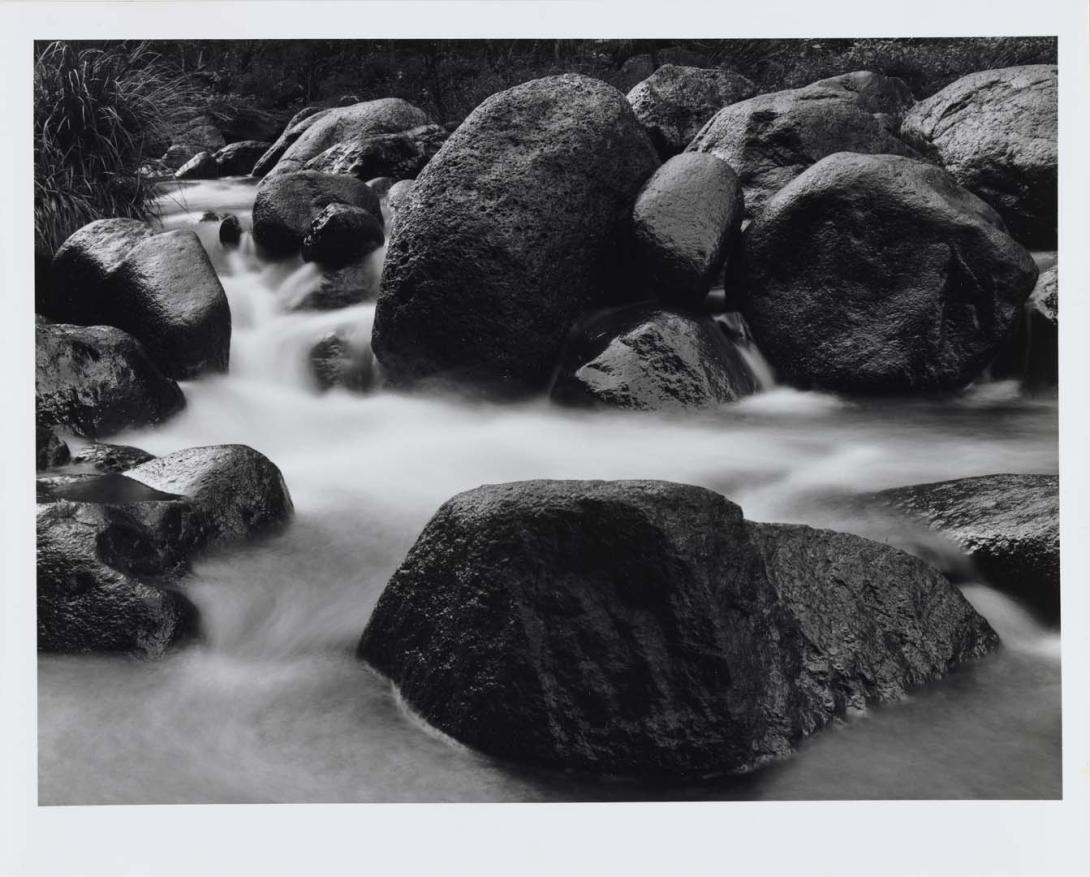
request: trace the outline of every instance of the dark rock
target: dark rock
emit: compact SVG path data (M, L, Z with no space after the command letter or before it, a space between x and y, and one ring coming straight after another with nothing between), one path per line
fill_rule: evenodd
M981 654L997 642L986 624L935 571L884 546L820 531L747 525L737 505L703 488L660 482L535 481L481 487L448 500L431 519L382 595L360 642L359 654L394 682L409 705L428 722L474 749L512 760L613 774L674 775L744 772L787 755L800 740L865 698L888 698L936 676L963 658ZM829 608L821 600L825 588L838 589Z
M898 156L875 156L844 153L827 157L794 180L773 199L745 233L742 263L733 281L744 291L744 314L762 351L781 378L795 386L861 393L886 393L954 389L964 386L984 369L1007 337L1038 273L1031 256L1007 235L997 214L938 167Z
M209 152L203 151L196 155L180 167L174 174L175 178L180 180L191 179L216 179L219 175L219 167L215 159Z
M709 152L730 164L742 181L747 216L757 216L771 197L815 162L836 152L849 152L914 156L915 152L889 130L888 113L903 105L891 95L909 93L903 83L871 73L863 72L821 81L802 88L760 95L723 108L713 117L688 146L688 151Z
M214 545L246 538L284 524L292 514L293 504L279 469L265 456L244 445L219 445L186 449L153 459L126 471L125 476L160 491L185 497L193 511L200 529L199 546Z
M241 243L242 227L239 218L233 214L228 214L222 221L219 228L219 239L222 245L226 247L236 247Z
M210 222L219 222L221 219L220 215L213 211L205 211L200 217L198 221L199 223Z
M736 400L757 390L754 376L736 348L709 318L645 306L637 306L607 313L593 320L576 334L564 356L551 394L555 400L569 404L603 404L616 407L646 410L673 410L708 407Z
M387 195L392 186L397 182L394 177L386 176L379 176L366 181L368 186L381 198Z
M98 471L106 473L119 473L153 459L155 456L137 447L102 443L89 443L71 456L71 462L77 464L91 465Z
M375 299L378 293L381 276L381 264L368 256L340 268L323 270L319 283L300 298L287 305L287 309L292 311L309 310L335 310Z
M386 98L327 110L303 120L303 128L284 149L275 165L268 169L269 175L280 175L303 170L309 161L337 144L361 145L372 138L382 135L396 134L431 124L427 114L400 98ZM364 179L378 175L382 170L365 175Z
M207 371L222 372L228 369L231 328L231 315L225 292L198 236L190 230L177 230L162 233L139 244L129 252L115 272L108 287L110 297L99 302L99 321L124 329L143 343L155 362L164 373L177 379L193 378Z
M276 175L264 180L258 189L253 210L253 232L256 242L273 256L285 256L299 252L304 237L319 213L331 204L345 204L367 210L381 222L381 210L378 197L364 182L348 176L325 174L314 171L302 171L298 173Z
M311 374L319 390L324 391L337 387L356 392L361 392L369 388L374 382L373 360L369 345L354 345L339 333L333 332L322 338L311 348L308 359Z
M709 119L726 106L756 95L756 85L739 74L728 70L664 65L632 89L626 97L663 159L683 151Z
M312 125L322 116L329 112L329 108L310 106L302 109L293 116L277 139L255 163L251 172L253 176L262 177L269 173L287 149Z
M365 181L380 175L389 175L397 179L415 177L438 151L449 135L440 125L428 124L400 132L370 136L363 139L337 143L305 162L303 169L336 174L347 174Z
M228 144L216 152L214 156L218 171L218 176L232 176L249 175L257 161L265 154L272 144L264 141L246 140Z
M61 324L36 326L36 412L39 420L60 425L82 436L105 436L123 429L161 422L183 408L185 400L177 384L160 372L141 343L120 329L104 326L85 327Z
M66 443L58 437L53 428L47 424L38 421L36 425L36 469L41 470L50 468L67 463L70 457L70 452Z
M367 210L343 204L330 204L315 217L302 242L302 256L305 261L314 261L331 268L343 267L382 246L385 240L381 223Z
M55 319L80 324L93 324L101 322L101 308L103 300L109 297L109 280L131 250L141 242L154 236L154 232L143 222L131 219L107 219L94 221L80 228L66 239L53 258L51 273L50 297L43 312Z
M1058 620L1060 612L1060 588L1058 494L1058 477L1053 475L999 474L896 488L876 494L880 503L897 510L957 543L970 558L985 581L1027 603L1049 620Z
M959 182L993 206L1002 216L1012 235L1026 246L1055 248L1057 228L1057 67L1050 65L1032 65L976 72L957 80L931 97L918 103L904 119L900 135L915 147L940 161Z
M1025 383L1031 389L1054 387L1058 384L1058 268L1054 265L1040 274L1036 285L1026 304L1026 358L1024 376Z
M531 81L492 96L471 113L413 184L411 197L398 204L396 223L388 248L374 323L373 347L387 378L402 385L427 378L449 378L515 392L543 388L549 380L569 326L584 312L631 295L621 280L621 252L634 197L658 164L653 147L621 93L599 81L571 74Z
M697 308L721 273L728 254L738 234L744 214L743 196L738 179L728 164L711 155L688 153L669 158L643 186L633 208L633 281L651 297L679 306Z

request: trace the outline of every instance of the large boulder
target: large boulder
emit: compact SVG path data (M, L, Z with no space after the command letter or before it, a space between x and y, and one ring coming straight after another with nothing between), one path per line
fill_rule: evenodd
M729 402L757 391L756 379L736 347L710 318L647 306L637 306L606 313L581 328L566 348L551 394L553 399L568 404L598 404L621 408L662 411L710 407Z
M331 109L304 119L302 129L285 148L274 166L269 169L269 175L280 175L302 170L309 161L337 144L357 145L361 146L374 137L396 134L432 124L424 111L399 98L385 98ZM368 174L375 177L381 170Z
M374 350L388 378L402 384L435 376L518 390L544 388L569 327L583 312L631 295L621 282L623 241L636 193L658 164L654 149L621 92L599 81L571 74L534 80L492 96L471 113L416 180L404 205L398 205L395 227L388 248L374 324Z
M214 157L208 152L202 151L185 163L175 172L174 177L179 180L200 179L216 179L219 175L219 167Z
M368 181L378 176L388 175L396 179L414 178L438 151L449 135L445 128L433 123L399 132L369 136L361 140L351 140L337 143L305 162L303 168L327 173L346 174Z
M79 435L93 437L105 436L132 427L139 427L163 421L183 408L186 400L176 382L162 374L140 342L120 329L106 326L87 327L61 324L36 325L36 379L36 416L44 422L57 424Z
M729 165L714 156L700 153L686 153L667 160L649 179L639 194L633 210L632 280L652 298L683 307L697 308L720 275L730 250L739 232L744 212L742 191L737 177Z
M746 210L749 217L758 215L768 200L798 175L824 157L839 152L914 156L915 152L897 137L891 120L903 107L901 96L908 92L903 83L867 71L812 83L807 87L760 95L722 108L689 144L688 151L709 152L727 162L737 172L744 189Z
M614 774L685 776L745 772L788 754L798 742L853 706L894 697L995 646L996 636L954 588L925 564L885 546L824 531L747 524L739 507L708 489L661 482L534 481L481 487L449 499L432 518L381 596L359 646L359 654L392 680L410 706L432 725L475 749L512 760Z
M297 112L289 121L280 135L256 161L253 166L251 172L253 176L262 177L268 174L277 163L288 148L312 125L318 121L320 117L330 112L330 108L324 108L316 106L308 106Z
M1049 620L1058 620L1060 611L1060 560L1058 498L1058 477L1053 475L998 474L896 488L876 494L880 503L898 511L951 539L967 554L985 581L1027 603Z
M108 285L111 277L131 250L155 234L145 222L132 219L106 219L94 221L80 228L67 238L54 255L50 271L49 295L44 310L47 315L60 321L84 324L94 324L101 321L100 309L103 300L109 296Z
M665 64L632 88L627 97L637 117L648 133L660 154L664 159L683 151L709 119L725 106L750 98L756 94L756 86L741 74L723 69L709 69Z
M917 104L905 118L901 130L902 138L942 163L960 183L993 206L1000 213L1014 237L1030 248L1055 247L1057 230L1057 67L1050 65L1030 65L971 73Z
M217 166L218 176L244 176L250 174L255 164L271 146L270 142L253 140L246 140L231 143L218 150L213 157Z
M1038 274L1031 256L1007 235L996 212L937 167L902 157L842 153L824 158L785 187L746 230L742 259L731 282L743 291L743 311L759 346L781 378L795 386L862 393L893 393L961 388L983 370L1008 336Z
M302 171L265 178L259 186L253 208L253 234L257 243L274 257L287 256L299 252L304 238L318 215L331 204L344 204L368 211L381 223L382 217L379 199L366 183L350 176L326 174L315 171Z
M385 238L381 222L370 211L344 204L331 204L323 209L315 218L302 241L301 252L303 260L319 262L326 268L339 268L358 260L383 245Z

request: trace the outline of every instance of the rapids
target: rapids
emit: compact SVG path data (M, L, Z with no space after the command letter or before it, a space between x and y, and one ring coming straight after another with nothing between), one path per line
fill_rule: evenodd
M857 401L775 387L717 411L683 418L564 410L543 401L513 405L385 392L317 394L307 375L306 354L312 343L336 328L366 341L375 309L369 303L327 313L285 311L319 279L315 268L295 260L272 265L260 259L247 233L238 252L220 248L215 222L198 222L204 210L236 212L248 228L255 182L233 179L179 186L163 196L163 228L196 227L229 295L233 318L231 373L184 384L188 409L158 429L131 431L110 440L159 454L194 445L240 442L265 453L281 468L296 504L296 518L286 532L254 545L199 559L184 586L203 614L206 640L157 662L98 656L42 656L39 661L39 796L41 804L395 801L491 801L669 799L1052 798L1060 796L1060 637L1007 598L978 582L964 585L965 594L1001 634L1005 648L898 703L852 716L807 741L793 758L745 778L688 785L643 784L525 770L468 751L411 715L388 684L355 659L353 651L376 599L430 514L450 495L478 484L532 478L659 478L706 485L735 499L751 519L802 522L898 541L910 537L845 509L853 494L910 483L998 472L1057 472L1057 399L1022 396L1014 383L982 383L953 398ZM381 270L382 251L371 256L375 273Z

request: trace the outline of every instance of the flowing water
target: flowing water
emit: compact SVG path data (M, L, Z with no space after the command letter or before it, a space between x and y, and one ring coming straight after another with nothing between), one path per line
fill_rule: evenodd
M366 342L374 305L323 313L285 310L318 280L314 267L295 262L264 264L247 234L238 252L220 248L214 222L197 222L204 210L233 211L248 224L254 184L229 180L184 186L165 199L164 227L197 227L230 298L234 326L230 375L183 384L189 407L160 429L134 431L113 439L159 454L200 444L245 442L279 465L295 500L296 518L283 533L254 545L199 559L185 586L204 616L205 641L158 661L96 656L42 656L39 665L39 793L42 804L87 803L913 798L1051 798L1060 796L1060 637L1007 598L979 583L965 586L966 595L1000 632L1005 648L898 703L851 716L807 741L794 757L743 779L682 786L615 781L514 768L467 750L414 718L388 684L355 659L353 649L387 580L435 508L454 493L485 483L534 478L659 478L705 485L734 498L751 519L806 522L899 541L911 537L845 509L844 498L883 487L997 472L1057 472L1056 398L1024 398L1013 383L985 383L954 398L863 402L775 387L712 413L682 417L564 410L543 402L501 406L450 398L315 391L304 366L310 344L338 327Z

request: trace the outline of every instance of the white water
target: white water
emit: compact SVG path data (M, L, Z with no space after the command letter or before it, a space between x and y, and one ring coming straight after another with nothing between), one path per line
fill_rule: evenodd
M776 388L712 413L682 418L567 411L544 402L502 406L380 392L359 397L338 390L320 396L310 386L304 362L309 345L335 328L368 338L374 306L295 314L283 310L318 279L312 265L261 263L247 235L241 252L224 252L211 222L197 225L230 298L234 324L231 375L184 384L188 409L161 429L135 432L113 439L159 453L199 444L242 442L261 450L281 467L296 504L296 518L282 536L200 561L186 584L205 621L207 641L156 663L104 657L42 657L39 676L40 797L41 803L287 801L597 800L639 798L715 798L1056 797L1060 794L1059 639L1010 600L980 584L965 591L1003 637L1005 649L894 706L874 709L810 739L796 757L741 781L683 788L616 783L512 769L453 744L405 712L389 686L353 658L353 650L381 589L432 512L453 493L485 483L530 478L662 478L705 485L734 498L752 519L808 522L898 540L883 523L848 516L837 501L853 494L901 484L996 472L1056 472L1056 400L1024 399L1013 384L988 384L951 400L853 403L830 396ZM164 227L192 227L206 209L235 212L248 224L254 187L239 180L187 186L164 217Z

